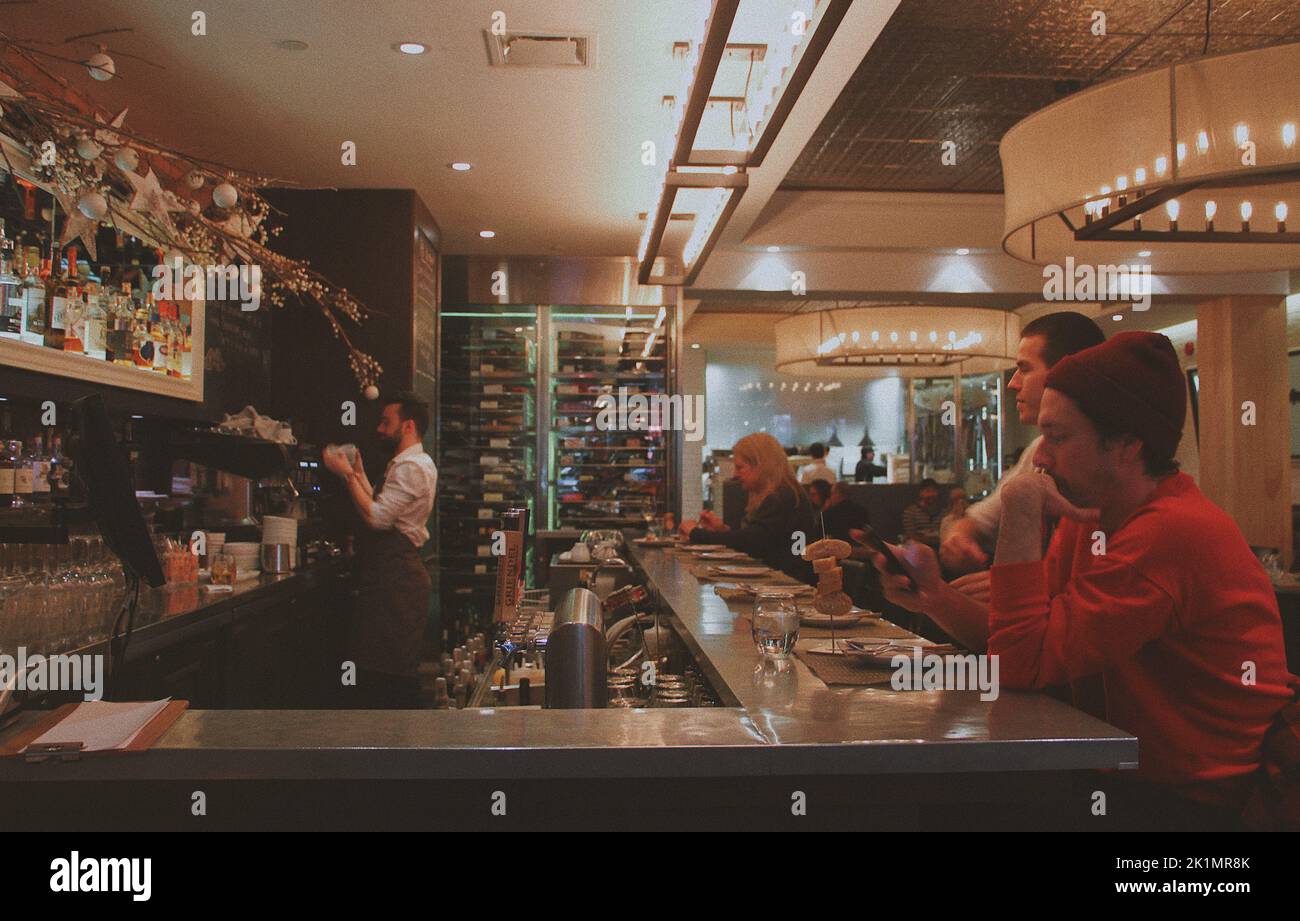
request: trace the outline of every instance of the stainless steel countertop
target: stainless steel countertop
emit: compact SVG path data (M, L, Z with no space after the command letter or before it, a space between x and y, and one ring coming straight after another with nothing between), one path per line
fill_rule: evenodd
M0 758L0 781L199 779L361 779L657 777L954 773L1112 768L1137 762L1137 739L1052 699L1036 694L1004 691L996 702L980 702L977 692L900 692L875 688L828 688L799 661L784 675L756 673L757 658L744 621L672 552L634 547L629 552L672 613L677 628L713 682L721 681L741 706L685 710L554 711L511 709L468 711L189 711L145 754L101 754L62 764L27 764L20 758Z

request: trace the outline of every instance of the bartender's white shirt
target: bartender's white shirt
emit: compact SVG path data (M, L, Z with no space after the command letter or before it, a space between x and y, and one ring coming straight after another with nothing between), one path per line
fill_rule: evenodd
M383 484L373 502L371 510L371 524L378 530L394 528L404 535L419 549L430 537L426 525L432 511L437 481L437 469L432 459L418 442L399 453L387 465Z
M974 522L982 544L991 549L996 546L1000 523L1001 503L1001 490L1006 483L1015 477L1034 473L1033 459L1042 441L1043 436L1039 434L1022 453L1016 464L1001 478L992 494L968 508L966 516Z
M837 480L835 472L829 468L824 460L814 460L808 464L801 467L797 474L797 480L802 485L806 485L814 480L823 480L833 485Z

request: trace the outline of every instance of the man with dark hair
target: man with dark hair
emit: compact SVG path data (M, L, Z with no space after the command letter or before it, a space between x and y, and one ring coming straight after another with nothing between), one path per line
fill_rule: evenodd
M1083 314L1066 311L1041 316L1023 327L1017 355L1016 370L1007 387L1017 393L1016 402L1020 423L1030 426L1037 425L1039 407L1048 371L1064 357L1102 343L1106 338L1095 322ZM987 569L990 555L997 541L1000 516L1002 486L1015 477L1033 472L1033 458L1042 440L1040 435L1024 450L1018 462L1003 477L990 497L969 507L965 516L952 525L941 545L940 556L946 570L952 575ZM971 585L977 596L983 597L986 580L981 578Z
M418 551L428 539L427 521L432 511L437 479L436 466L421 444L429 422L429 408L416 395L403 392L385 397L376 435L395 454L387 467L381 488L376 492L367 477L358 451L350 463L342 452L327 450L321 458L326 468L344 480L349 497L368 530L359 539L359 588L354 659L358 669L356 689L360 701L370 708L414 709L418 704L418 675L419 655L431 597L431 580Z
M814 479L804 487L815 510L820 510L826 505L831 493L831 485L824 480L818 479Z
M825 461L827 449L822 443L817 442L810 445L808 452L813 461L799 469L797 479L800 484L805 486L814 480L823 480L829 483L834 483L837 479L835 472L829 468Z
M1061 360L1047 376L1039 420L1044 435L1033 461L1044 471L1015 478L1003 490L1000 528L987 611L941 580L934 554L913 544L897 553L915 575L916 592L901 577L881 576L890 601L927 613L960 642L998 656L1003 686L1035 689L1103 678L1099 717L1139 737L1139 764L1134 785L1121 776L1093 782L1112 789L1108 813L1123 823L1230 828L1259 771L1263 739L1275 717L1291 698L1280 617L1271 583L1234 521L1204 496L1173 460L1185 422L1186 386L1173 345L1158 333L1130 332ZM1045 555L1043 549L1044 519L1061 519Z
M875 462L875 451L873 446L868 443L863 445L860 459L855 468L855 480L859 482L871 482L874 478L887 475L887 468Z

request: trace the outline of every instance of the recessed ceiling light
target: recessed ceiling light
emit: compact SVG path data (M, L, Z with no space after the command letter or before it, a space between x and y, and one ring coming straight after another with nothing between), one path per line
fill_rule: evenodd
M401 53L408 55L419 55L424 54L427 50L427 46L419 42L409 41L405 41L392 46Z
M1123 320L1123 314L1112 314L1112 320L1118 322Z
M494 238L496 235L495 231L489 230L479 230L479 236L483 238Z
M771 245L767 247L767 252L772 253L776 253L780 252L780 247L775 245Z
M468 171L472 169L472 164L467 162L459 161L449 164L449 168L455 171Z
M957 255L964 256L969 255L970 251L971 252L969 248L958 248L956 251Z
M692 343L690 347L693 349L700 349L701 347L700 343L696 342L697 343Z
M1139 258L1148 258L1152 255L1152 251L1148 250L1143 250L1138 253Z
M273 42L274 46L282 50L293 51L301 51L305 50L309 47L307 43L301 40L283 39Z

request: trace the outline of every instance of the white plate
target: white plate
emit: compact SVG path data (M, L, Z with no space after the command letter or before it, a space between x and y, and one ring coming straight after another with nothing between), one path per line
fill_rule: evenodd
M683 545L681 549L685 552L692 553L701 553L727 550L728 548L724 545L700 544L692 544L688 545Z
M741 577L759 577L774 574L774 570L769 567L761 566L726 565L713 567L714 571L726 576Z
M801 625L810 627L841 628L846 628L870 619L879 619L882 615L878 612L873 612L858 608L854 608L846 614L833 616L817 612L814 608L801 605L799 609Z
M742 560L751 559L748 554L738 551L727 550L725 551L712 551L701 554L701 559L714 560Z

